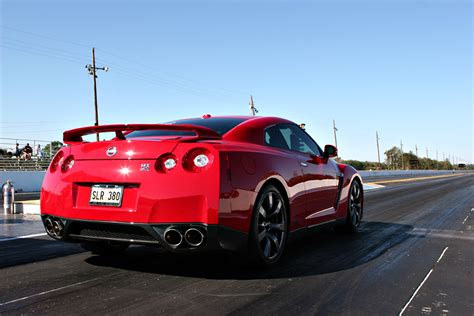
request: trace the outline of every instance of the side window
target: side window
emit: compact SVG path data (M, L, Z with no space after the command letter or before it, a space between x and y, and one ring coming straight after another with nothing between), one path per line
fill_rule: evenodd
M283 136L278 125L265 129L265 143L270 146L283 149L288 150L290 149L288 143Z
M322 155L316 143L299 127L293 124L281 124L268 128L265 132L265 141L267 145L274 147L315 155Z

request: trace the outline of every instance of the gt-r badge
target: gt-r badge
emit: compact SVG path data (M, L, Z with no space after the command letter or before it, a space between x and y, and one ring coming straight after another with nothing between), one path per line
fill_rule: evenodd
M141 164L140 171L147 171L147 173L150 169L150 164L146 163L142 163L144 164Z
M117 151L116 147L112 146L110 147L106 150L106 152L107 156L111 157L115 155L117 152Z

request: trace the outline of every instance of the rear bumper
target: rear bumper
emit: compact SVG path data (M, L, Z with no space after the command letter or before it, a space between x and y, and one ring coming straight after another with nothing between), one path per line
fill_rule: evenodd
M98 221L82 220L72 219L43 214L41 217L47 233L53 238L59 240L67 242L102 241L110 241L121 242L131 244L137 244L161 247L171 252L179 253L209 251L224 250L238 252L245 251L247 247L248 235L239 231L220 225L211 225L200 223L148 223L150 224ZM192 246L188 244L184 238L182 243L177 246L172 246L165 241L164 234L170 228L177 230L184 236L185 232L190 228L194 228L200 231L204 236L204 240L202 244L198 246ZM48 219L52 221L58 221L61 225L61 234L55 234L48 230L46 223Z

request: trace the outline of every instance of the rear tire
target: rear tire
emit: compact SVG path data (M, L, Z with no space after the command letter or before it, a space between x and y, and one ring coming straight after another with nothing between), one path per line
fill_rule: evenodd
M97 242L92 242L86 241L88 242L81 243L82 248L95 254L107 256L110 256L122 254L129 246L129 244L123 243L103 241Z
M284 251L288 235L288 214L285 201L282 195L275 186L269 185L262 190L254 206L249 237L249 258L252 264L259 266L266 267L270 266L278 262Z

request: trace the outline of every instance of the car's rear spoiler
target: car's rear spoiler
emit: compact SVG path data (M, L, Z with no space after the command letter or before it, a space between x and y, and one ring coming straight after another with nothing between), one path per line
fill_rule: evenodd
M202 139L221 139L221 136L213 130L208 128L199 126L186 124L184 125L160 124L117 124L113 125L90 126L74 129L63 132L63 141L68 145L85 142L81 136L99 133L110 132L115 132L116 138L120 140L126 140L124 132L128 132L142 130L157 130L180 131L188 131L193 132L197 135L184 138L188 141Z

